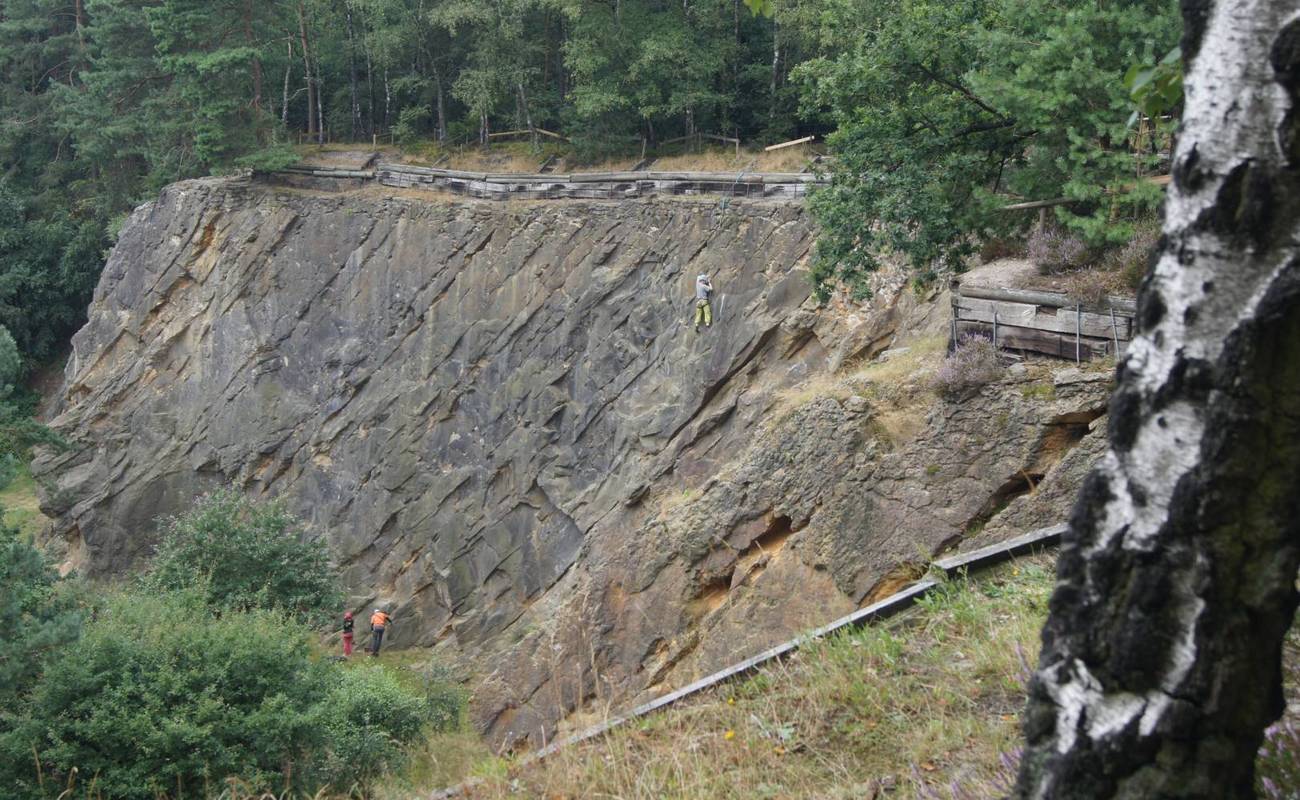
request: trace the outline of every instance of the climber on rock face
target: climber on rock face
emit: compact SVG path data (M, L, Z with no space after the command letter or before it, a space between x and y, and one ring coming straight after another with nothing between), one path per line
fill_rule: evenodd
M370 624L372 635L370 654L373 657L378 656L382 642L383 636L386 629L391 623L391 616L387 610L387 606L383 606L375 609L370 619Z
M695 305L694 328L697 333L702 321L706 328L712 326L712 313L710 300L713 289L711 282L707 274L700 273L697 277L695 285Z

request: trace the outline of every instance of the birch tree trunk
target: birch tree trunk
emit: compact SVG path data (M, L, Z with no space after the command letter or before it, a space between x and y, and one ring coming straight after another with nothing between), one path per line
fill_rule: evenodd
M288 55L284 74L281 113L281 121L282 125L287 127L288 122L290 95L290 85L291 73L293 62L293 42L291 37L287 37L287 41Z
M351 6L345 4L344 8L348 43L348 58L351 110L351 126L350 135L352 141L356 141L361 124L361 116L358 87L358 71L356 63L356 39Z
M443 83L440 71L435 67L433 73L435 82L436 96L436 123L437 127L436 134L437 141L441 144L446 142L446 133L447 129L446 122L445 96Z
M300 39L307 92L308 127L307 131L309 138L316 133L317 127L316 85L313 79L310 50L307 31L306 14L303 3L300 1L297 6Z
M1264 727L1281 713L1280 646L1297 607L1296 576L1300 558L1300 35L1300 10L1294 0L1184 0L1184 54L1188 61L1186 111L1175 158L1160 258L1139 294L1141 332L1122 363L1110 415L1111 451L1088 479L1077 503L1059 560L1058 578L1025 720L1026 747L1016 794L1022 798L1253 798L1254 762Z

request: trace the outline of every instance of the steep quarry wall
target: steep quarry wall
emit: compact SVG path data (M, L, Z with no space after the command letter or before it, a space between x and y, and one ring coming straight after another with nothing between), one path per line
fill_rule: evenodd
M280 497L334 548L357 609L384 600L396 606L395 645L432 645L475 680L474 716L484 731L505 744L550 736L564 720L670 688L890 591L929 556L998 521L1006 504L1026 519L1054 514L1019 495L1068 496L1085 458L1068 458L1104 409L1107 376L1021 373L962 402L938 401L907 375L893 376L905 398L846 378L906 330L945 330L947 306L885 279L871 304L817 312L803 271L814 235L802 206L789 202L692 200L481 202L351 191L329 194L214 179L177 184L131 216L106 268L84 328L75 338L56 426L74 443L71 451L44 454L35 466L71 564L92 575L122 574L148 557L159 516L180 512L203 490L233 483L252 495ZM714 327L696 334L690 325L692 279L709 272L717 289Z

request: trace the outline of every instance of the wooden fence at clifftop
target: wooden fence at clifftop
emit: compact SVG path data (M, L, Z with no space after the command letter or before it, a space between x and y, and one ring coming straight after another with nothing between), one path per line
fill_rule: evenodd
M805 173L753 173L633 171L560 174L542 173L482 173L380 162L372 169L357 170L326 168L296 167L269 172L254 172L255 180L281 185L315 188L358 187L373 183L389 187L446 192L483 199L624 199L655 195L696 195L780 199L802 199L811 187L827 183L827 178Z
M1100 302L1086 303L1063 293L963 285L955 279L952 284L952 336L954 341L971 334L988 337L998 348L1037 352L1077 361L1121 354L1136 332L1136 302L1131 298L1111 296Z

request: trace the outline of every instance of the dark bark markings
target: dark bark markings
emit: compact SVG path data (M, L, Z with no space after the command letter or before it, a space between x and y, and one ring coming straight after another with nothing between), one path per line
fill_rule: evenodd
M1058 579L1025 721L1026 745L1018 797L1252 797L1254 757L1264 726L1281 712L1280 645L1296 609L1295 575L1300 562L1300 207L1300 181L1293 147L1300 43L1294 6L1281 0L1222 0L1184 3L1194 61L1188 71L1188 103L1168 208L1161 259L1142 289L1139 314L1145 328L1125 359L1111 410L1112 450L1084 486L1063 545Z

